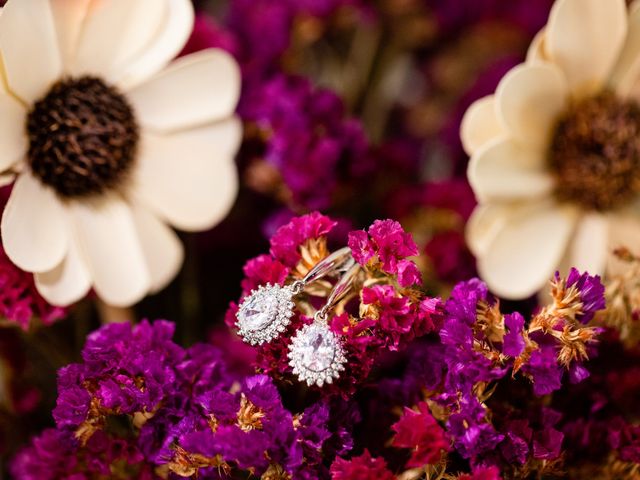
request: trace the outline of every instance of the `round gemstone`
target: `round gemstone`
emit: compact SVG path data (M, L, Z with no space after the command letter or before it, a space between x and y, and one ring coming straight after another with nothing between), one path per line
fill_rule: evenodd
M298 338L300 339L297 348L299 352L301 360L301 365L305 368L313 372L321 372L326 370L331 367L335 357L336 347L336 340L333 334L322 325L314 324L304 331Z
M611 210L629 203L640 194L640 105L633 100L622 99L608 92L574 103L559 120L554 132L549 153L549 166L556 175L557 179L556 197L563 201L576 203L587 209L601 211Z
M29 141L28 160L32 173L45 184L51 186L62 198L75 198L95 195L119 188L130 172L137 152L139 130L133 110L124 96L116 89L98 78L86 76L78 78L70 78L57 82L43 98L35 103L28 116L26 128Z
M244 302L238 313L238 319L239 325L243 330L256 332L265 328L275 321L277 315L278 299L274 294L268 295L253 295Z

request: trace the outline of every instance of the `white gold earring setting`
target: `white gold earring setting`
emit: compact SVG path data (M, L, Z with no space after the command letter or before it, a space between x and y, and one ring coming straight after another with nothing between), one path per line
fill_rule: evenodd
M359 265L355 264L351 266L334 287L324 306L314 316L314 322L301 328L293 338L289 347L288 357L294 373L300 381L305 382L310 386L314 384L321 388L325 383L332 384L334 379L338 379L340 374L345 368L346 359L342 345L338 336L330 330L327 321L329 312L349 291L360 269Z
M317 264L304 278L286 286L266 284L251 292L242 302L236 314L238 334L246 342L252 345L260 345L276 338L285 330L290 323L294 307L293 297L301 293L306 285L334 272L339 272L353 265L354 261L351 255L351 251L347 246L328 256Z

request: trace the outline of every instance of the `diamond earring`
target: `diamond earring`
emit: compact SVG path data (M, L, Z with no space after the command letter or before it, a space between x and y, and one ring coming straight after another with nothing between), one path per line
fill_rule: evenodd
M347 246L331 254L312 268L304 278L289 285L266 284L251 292L240 305L236 314L238 333L244 341L253 345L259 345L271 341L280 335L290 323L294 308L293 297L301 293L307 285L334 272L339 272L353 265L354 261L351 255L351 251Z
M310 386L314 384L321 388L325 383L331 384L345 368L346 359L343 348L338 336L330 330L327 322L329 311L347 294L360 270L360 266L356 264L351 266L334 287L325 304L314 316L314 322L301 328L293 338L289 347L288 357L294 373L300 381L305 382Z

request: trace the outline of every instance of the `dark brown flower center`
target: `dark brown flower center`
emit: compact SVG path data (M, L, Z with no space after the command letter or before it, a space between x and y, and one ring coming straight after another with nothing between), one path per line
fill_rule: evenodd
M43 183L52 187L61 197L74 198L100 194L120 186L130 170L135 158L139 136L139 132L133 110L121 93L98 78L86 77L63 80L56 83L45 97L35 103L27 121L27 131L30 144L28 155L31 170Z
M554 134L549 155L550 166L558 176L556 195L560 200L578 203L588 209L602 211L617 208L627 203L640 193L640 106L634 101L623 100L608 92L595 97L584 100L573 105L559 121Z

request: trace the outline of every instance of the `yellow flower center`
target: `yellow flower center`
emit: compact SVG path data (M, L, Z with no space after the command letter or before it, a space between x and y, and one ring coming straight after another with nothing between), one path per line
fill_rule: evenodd
M131 169L136 153L139 136L138 126L131 106L120 92L97 78L87 77L68 79L56 83L42 99L35 103L27 118L27 133L30 142L28 156L31 172L45 184L51 186L62 198L74 198L100 194L120 186Z
M573 105L558 122L553 137L549 154L549 162L558 179L555 195L561 200L577 203L589 210L606 211L622 206L628 203L640 193L640 106L634 101L620 99L611 93L606 92L597 96L580 101Z

